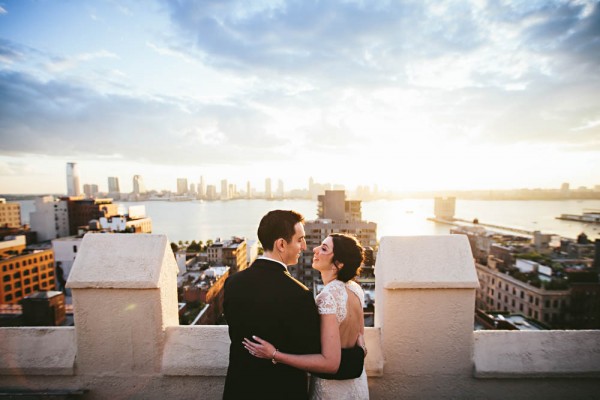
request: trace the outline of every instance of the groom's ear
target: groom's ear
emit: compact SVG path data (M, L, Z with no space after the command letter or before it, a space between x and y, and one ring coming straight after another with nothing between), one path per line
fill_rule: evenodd
M285 246L285 240L282 238L280 238L275 241L275 246L279 251L283 251Z

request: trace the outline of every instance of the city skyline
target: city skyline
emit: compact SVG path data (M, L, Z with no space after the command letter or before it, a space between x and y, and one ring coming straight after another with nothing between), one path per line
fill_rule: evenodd
M124 179L125 183L131 181L131 185L126 183L121 191L121 184L122 180L118 177L109 176L105 177L106 186L93 182L82 183L78 172L79 164L70 162L66 165L66 175L67 189L66 193L56 192L37 193L33 192L19 193L0 192L3 195L39 195L76 196L84 195L88 197L124 195L130 194L167 193L173 195L180 195L197 194L203 198L208 195L207 190L212 188L218 199L222 199L223 189L228 192L227 198L238 198L233 194L242 195L276 197L282 198L292 193L306 192L309 196L311 192L320 193L326 190L342 190L368 197L372 196L403 195L422 195L426 194L440 196L463 194L482 194L489 195L496 193L497 195L522 192L521 195L532 195L538 191L553 195L563 195L581 193L598 195L600 191L600 185L574 187L568 182L561 183L560 187L553 187L545 188L539 187L498 189L462 190L441 190L405 191L382 190L376 185L358 185L349 187L336 182L320 182L309 176L304 183L294 187L286 186L282 179L275 182L272 178L266 177L255 186L248 180L245 184L238 182L232 182L226 177L210 177L200 176L197 180L180 177L172 178L173 187L161 188L145 188L144 177L138 174L132 176L130 180ZM236 193L230 192L232 184ZM276 183L277 189L273 190Z
M573 188L597 186L600 155L600 6L597 1L488 2L293 2L283 1L208 3L150 1L124 4L94 1L48 3L6 0L0 7L0 191L13 194L66 193L65 163L76 162L82 184L99 184L99 191L107 191L107 177L119 177L123 192L132 192L132 176L141 175L148 190L175 190L178 176L196 184L202 175L216 185L223 178L240 187L262 188L265 178L284 181L286 189L306 187L308 179L346 186L375 185L383 191L515 189L528 187L557 188L565 181Z

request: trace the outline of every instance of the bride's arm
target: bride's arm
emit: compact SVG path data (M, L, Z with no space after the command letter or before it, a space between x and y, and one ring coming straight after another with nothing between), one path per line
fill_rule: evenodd
M253 336L254 342L248 339L244 339L244 345L249 352L256 357L270 359L275 362L289 365L293 367L307 371L332 374L338 371L341 358L341 346L339 328L335 314L324 314L320 316L321 320L321 354L306 354L302 355L283 353L279 351L270 343L258 337Z

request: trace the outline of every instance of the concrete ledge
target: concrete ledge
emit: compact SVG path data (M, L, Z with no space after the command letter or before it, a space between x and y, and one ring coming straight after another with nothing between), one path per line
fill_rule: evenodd
M229 348L230 342L227 326L174 326L166 328L166 340L162 363L162 373L167 376L225 376L227 371L229 355ZM365 328L365 337L368 353L365 363L365 368L368 376L382 376L384 360L381 344L381 332L379 328Z
M378 274L377 284L386 289L439 289L446 288L453 289L462 288L469 289L478 288L479 284L468 239L465 235L437 235L433 236L421 236L383 237L381 240L376 264L385 261L397 268L386 268L381 277L379 273L384 269L375 267Z
M380 377L383 375L384 359L381 340L381 328L366 327L365 330L365 340L367 348L367 356L365 360L365 369L368 377Z
M600 330L582 330L579 331L474 331L474 352L475 378L513 378L576 377L600 377Z
M12 327L10 328L0 328L0 375L13 375L17 376L30 375L74 375L74 365L76 352L75 327Z
M166 340L162 362L162 371L165 376L184 376L188 375L203 376L226 376L229 359L229 350L230 342L227 325L221 326L175 326L166 328Z

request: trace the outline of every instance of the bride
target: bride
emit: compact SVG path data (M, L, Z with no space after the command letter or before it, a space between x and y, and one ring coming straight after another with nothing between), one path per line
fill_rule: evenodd
M252 337L253 341L245 338L244 346L255 357L271 359L273 363L281 363L324 376L336 373L340 365L341 355L341 348L351 348L358 342L366 354L363 337L364 331L364 317L362 309L364 294L360 286L353 279L357 274L363 259L363 248L353 236L342 234L331 234L318 246L313 249L313 268L319 271L325 287L316 299L321 322L321 354L296 355L279 352L274 345L256 336ZM342 380L325 379L312 375L310 385L310 399L368 399L369 395L366 374L364 368L359 378Z

